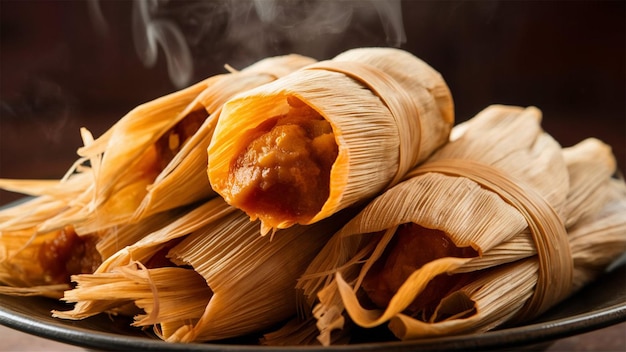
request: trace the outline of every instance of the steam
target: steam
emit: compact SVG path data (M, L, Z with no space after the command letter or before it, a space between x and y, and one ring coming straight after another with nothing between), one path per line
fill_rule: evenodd
M161 4L166 4L167 0L139 0L134 2L132 24L133 38L137 54L146 67L151 67L156 64L158 56L158 49L157 44L161 45L165 53L169 76L175 86L182 87L186 85L190 82L193 72L193 61L189 47L186 42L185 37L178 26L172 21L167 19L156 17L158 9Z
M369 31L384 31L387 45L397 47L406 41L400 0L202 0L198 1L134 0L132 10L132 36L137 55L146 67L152 67L157 63L160 49L164 53L170 79L176 87L181 88L189 84L194 77L195 66L207 55L225 60L230 64L246 65L266 56L292 52L319 58L328 56L329 51L346 44L346 32L351 25L359 26L361 32L371 36L378 33L365 33ZM98 5L98 0L90 0L90 10L96 29L102 30L107 28L103 15ZM378 43L367 43L364 45L378 45ZM197 53L205 49L208 53Z
M398 47L403 43L406 42L406 36L403 25L401 5L399 1L389 1L391 2L370 0L375 7L379 15L384 28L384 30L387 36L387 41L391 46Z

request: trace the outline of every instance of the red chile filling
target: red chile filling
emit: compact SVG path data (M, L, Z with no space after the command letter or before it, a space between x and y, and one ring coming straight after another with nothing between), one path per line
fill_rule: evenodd
M428 229L413 223L408 223L399 226L395 235L387 247L382 257L377 260L364 279L362 287L372 304L380 308L385 308L393 296L408 277L410 275L425 264L439 258L450 257L471 258L479 255L472 247L457 247L443 231ZM449 293L467 284L472 278L471 273L453 275L441 274L432 279L407 309L405 314L415 316L430 317L441 299Z
M72 227L68 226L62 230L57 231L57 235L54 238L43 243L39 253L38 258L40 265L44 271L44 276L49 284L66 283L70 283L70 276L83 273L93 273L101 263L102 259L96 248L97 237L92 235L84 236L78 236L75 232Z
M287 114L267 120L249 134L247 146L231 163L228 182L232 192L231 203L249 213L257 214L267 223L274 226L283 221L301 222L306 221L318 213L329 196L330 172L333 164L337 157L338 151L331 125L317 111L294 99L290 99L291 109Z
M159 171L163 170L180 150L188 139L195 134L209 115L204 108L200 110L196 110L191 112L175 125L175 126L162 136L159 139L156 143L157 159L157 165L155 165Z

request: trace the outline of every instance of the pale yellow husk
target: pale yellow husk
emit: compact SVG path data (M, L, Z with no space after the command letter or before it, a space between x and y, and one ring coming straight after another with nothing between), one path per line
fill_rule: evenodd
M400 180L404 173L446 141L453 122L453 102L446 83L436 71L421 60L402 50L387 48L366 48L347 51L332 60L315 64L286 76L276 81L239 95L225 104L209 148L209 178L214 189L230 203L236 195L227 182L232 162L246 146L248 133L266 120L287 113L289 109L288 98L296 98L312 108L331 124L338 149L338 155L331 169L329 197L317 214L306 220L297 220L303 224L310 224L327 217L338 211L374 195ZM249 213L251 219L261 219L264 234L273 228L286 228L294 224L294 220L269 217L263 214Z
M85 146L77 150L80 158L68 172L68 180L76 179L74 171L84 171L84 177L78 182L0 179L0 188L30 195L53 195L56 201L68 203L64 211L47 213L47 209L32 208L42 215L22 227L29 227L37 221L42 232L52 231L74 222L79 233L91 233L126 222L135 214L134 220L165 210L190 203L208 196L212 193L206 177L206 145L210 140L213 128L221 106L226 100L236 93L261 85L314 62L314 59L298 55L286 55L262 60L242 70L214 76L189 87L138 106L122 118L98 139L94 140L87 130L82 130ZM190 113L197 110L206 110L208 114L215 113L189 141L169 164L161 172L153 166L156 156L152 146L158 139ZM0 219L10 219L13 226L21 226L11 210L3 210L0 214ZM80 166L86 160L90 161L91 167ZM2 229L13 230L20 229L14 227L6 228L3 220ZM180 192L180 185L185 185L184 192ZM45 222L40 217L47 217Z
M43 225L57 216L61 216L72 208L77 208L85 205L80 195L93 188L93 176L90 168L80 164L85 160L79 159L61 180L34 180L0 179L0 188L10 191L32 196L34 198L26 198L22 201L7 206L0 211L0 232L9 231L17 231L42 227L44 232L52 231L61 227L47 226Z
M517 322L534 317L564 298L601 273L608 264L626 250L625 181L610 178L615 171L615 162L609 147L597 140L590 139L570 148L562 148L540 128L541 115L539 109L502 106L491 106L453 131L451 141L420 166L409 173L406 180L378 197L334 236L311 264L297 286L305 291L316 318L322 344L330 344L331 331L343 328L345 318L363 327L373 327L387 322L395 335L403 339L486 331L507 322ZM411 222L432 229L443 230L458 247L474 247L480 256L472 258L443 257L426 264L409 276L385 308L374 310L365 309L357 297L361 282L373 264L382 254L398 225ZM425 321L404 315L404 310L436 275L468 272L480 273L471 283L445 297L441 297L436 312Z
M14 208L7 208L0 213L7 214L7 221L1 225L0 242L0 250L7 253L16 243L15 231L25 231L20 234L23 239L18 250L0 260L0 268L7 277L15 276L19 274L29 277L19 282L4 280L4 284L19 287L35 286L38 281L46 280L43 270L39 269L39 256L45 243L54 241L56 232L64 227L74 225L78 227L88 221L91 214L108 213L107 218L112 221L107 225L115 227L118 215L131 211L146 183L143 172L131 173L131 177L119 183L115 183L115 172L108 187L116 189L116 196L108 202L97 202L100 186L97 179L102 170L102 155L116 135L116 129L140 120L144 117L157 119L160 114L172 114L178 111L205 87L204 82L145 104L132 111L111 128L103 137L107 142L95 142L87 130L81 130L86 149L94 152L94 155L83 155L69 171L67 176L48 190L38 189L42 195ZM113 165L123 170L134 170L128 166L137 160L129 157L135 156L143 146L141 136L137 136L137 140L119 140L118 143L127 143L129 159L119 160L121 165ZM112 143L118 147L110 151L110 156L123 155L121 151L123 144ZM19 216L11 218L12 214L23 209L29 210ZM90 167L83 167L79 162L89 160ZM147 135L154 134L153 130L145 126ZM81 235L86 235L91 233L78 230ZM9 179L4 186L11 187ZM72 175L75 170L79 175Z
M113 125L101 138L94 141L89 132L82 130L85 147L78 150L81 161L89 160L90 167L84 170L86 181L77 188L62 183L62 191L55 197L67 205L62 212L48 214L47 219L37 225L37 230L43 232L53 231L70 224L76 224L87 220L89 215L96 212L110 213L109 217L114 217L118 214L130 211L140 198L144 188L150 182L145 179L145 170L138 166L149 166L145 153L149 144L154 142L175 119L185 117L180 115L183 110L207 85L207 81L215 78L213 77L187 88L138 106ZM116 197L108 202L111 189L115 190Z
M142 262L147 260L158 251L169 243L185 236L190 233L219 220L236 210L229 206L221 198L216 197L203 204L176 216L162 216L166 214L154 216L155 225L149 226L143 226L127 225L119 230L122 237L133 237L137 240L120 248L103 262L96 272L104 272L109 271L114 267L127 265L134 261ZM154 227L154 231L150 231L150 227Z
M623 179L611 179L608 187L608 193L606 202L598 212L587 214L569 228L569 235L575 268L573 281L574 291L589 283L599 275L618 257L626 251L625 239L626 229L626 186Z

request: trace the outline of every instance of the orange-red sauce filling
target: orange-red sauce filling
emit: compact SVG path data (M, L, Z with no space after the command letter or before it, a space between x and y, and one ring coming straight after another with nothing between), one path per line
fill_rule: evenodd
M163 170L167 165L182 148L185 142L196 133L209 115L204 109L200 109L191 112L166 133L160 137L156 144L157 160L157 164L156 166L159 171Z
M265 121L249 134L247 146L231 163L228 183L232 192L231 203L249 213L258 214L267 224L274 225L271 219L275 219L277 224L283 221L302 222L312 218L322 207L329 196L330 172L338 153L338 149L330 123L313 109L295 98L288 100L291 106L288 113Z
M65 283L70 283L70 275L86 273L93 273L101 263L102 259L96 248L97 237L94 235L78 236L70 225L65 228L58 231L55 237L43 243L39 251L38 260L43 272L45 280L50 284Z
M472 247L457 247L445 232L426 228L413 223L399 225L395 235L387 247L382 257L377 260L365 277L362 286L367 296L376 307L385 308L399 288L413 272L427 263L439 258L448 257L471 258L479 255ZM451 292L463 286L472 279L472 274L454 274L453 275L441 274L433 278L407 309L405 314L414 315L430 316L441 299Z

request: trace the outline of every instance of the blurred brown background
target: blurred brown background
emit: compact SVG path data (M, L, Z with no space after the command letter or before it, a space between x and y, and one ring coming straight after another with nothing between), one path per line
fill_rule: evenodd
M165 32L174 28L186 45L193 63L189 84L222 71L226 62L239 69L263 57L294 52L324 60L352 47L394 45L394 32L384 30L399 22L389 22L375 11L384 1L346 1L327 9L316 2L292 1L293 8L268 0L257 9L251 1L172 1L155 8L143 1L1 1L0 8L0 178L60 178L75 159L75 151L81 144L79 128L85 126L97 137L134 106L180 88L168 74L165 45L158 45L155 64L149 68L141 60L133 34L133 14L139 14ZM404 1L401 8L406 40L400 47L424 59L443 74L454 94L458 121L466 120L490 104L536 105L544 111L544 128L566 147L592 135L612 145L622 171L626 163L626 1L478 1ZM21 196L0 192L0 204L4 204Z

